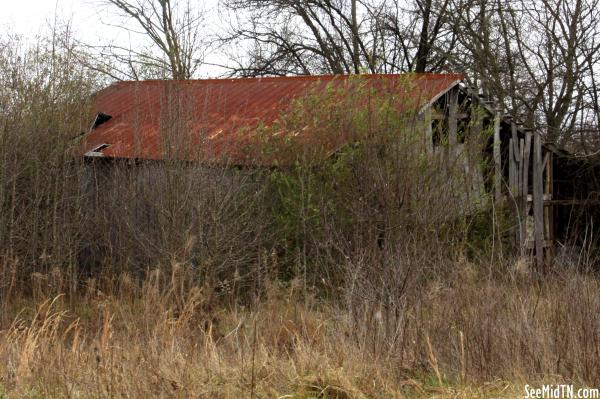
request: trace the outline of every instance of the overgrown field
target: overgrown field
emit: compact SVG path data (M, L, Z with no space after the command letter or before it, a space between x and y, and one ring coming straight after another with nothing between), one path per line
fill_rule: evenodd
M573 273L537 281L523 276L498 281L481 275L473 264L458 264L451 278L431 280L414 295L402 298L401 313L391 316L386 308L366 303L350 308L341 300L322 300L304 292L298 281L269 285L262 299L249 305L217 304L210 291L189 281L187 266L173 263L168 271L151 271L140 288L125 274L118 275L110 285L89 279L76 294L68 295L60 272L37 276L34 298L16 293L3 303L0 339L0 392L9 397L102 397L299 398L523 397L523 384L568 382L580 386L599 386L600 365L598 346L600 319L599 279Z
M16 41L2 41L0 50L0 397L148 398L152 397L267 398L523 397L523 385L570 383L580 386L600 386L600 276L593 270L594 246L572 249L544 274L529 269L528 257L516 258L514 219L509 217L508 203L495 203L486 192L483 177L461 174L462 168L489 169L480 155L490 132L467 139L460 159L442 149L437 157L423 156L418 116L403 112L398 95L366 89L357 77L346 92L313 93L296 101L275 127L259 127L257 135L268 139L260 148L298 156L292 164L276 168L235 168L178 161L176 156L162 163L129 162L83 162L79 146L94 117L89 96L105 83L79 63L66 37L58 43L41 41L37 48L24 48ZM288 141L274 142L271 128L295 133L311 128L324 138L342 133L351 143L326 160L312 147L288 147ZM190 116L176 96L164 108L165 140L184 131Z

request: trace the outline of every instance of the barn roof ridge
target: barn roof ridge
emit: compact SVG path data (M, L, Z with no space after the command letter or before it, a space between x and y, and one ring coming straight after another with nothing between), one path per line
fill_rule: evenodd
M465 75L461 73L437 73L425 72L421 73L415 72L408 72L404 73L382 73L372 74L368 73L362 74L326 74L304 75L268 76L236 77L185 79L154 79L132 80L124 80L115 82L112 84L138 84L167 83L169 82L183 84L189 83L204 82L235 83L265 81L290 80L304 80L337 79L345 79L358 77L367 79L380 77L384 78L399 77L406 77L411 76L429 78L456 77L460 79L464 79Z

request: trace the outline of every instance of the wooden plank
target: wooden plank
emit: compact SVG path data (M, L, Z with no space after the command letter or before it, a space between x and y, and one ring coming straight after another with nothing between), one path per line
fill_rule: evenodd
M432 113L432 120L442 120L446 118L446 114L439 112L435 111L433 112ZM465 112L457 112L456 116L457 120L460 120L469 119L469 114Z
M525 139L521 141L523 145L522 152L522 160L521 193L522 222L521 221L522 242L523 244L527 236L527 228L526 223L528 216L528 205L527 201L529 190L528 182L530 158L530 152L532 137L531 131L525 131Z
M500 120L501 122L500 112L496 111L494 115L494 142L493 146L494 168L495 173L494 175L495 199L497 202L501 200L502 194L502 171L501 150L500 127Z
M544 208L544 214L545 218L544 222L545 226L545 238L553 244L546 250L546 264L552 264L554 257L554 206L551 202L553 194L553 154L551 151L547 151L544 158L545 181Z
M514 144L512 137L509 140L509 180L510 196L515 197L518 193L517 188L518 180L517 176L518 172L517 168L517 164L515 156L515 152L513 142Z
M517 158L518 156L518 177L517 175L518 195L520 201L522 201L523 191L523 181L522 183L523 177L524 155L525 139L521 138L518 141L519 146L518 147Z
M550 248L554 245L553 241L549 240L543 240L542 242L542 246L545 248ZM535 247L535 241L533 240L527 240L526 244L524 245L529 249L534 249Z
M457 119L458 105L458 90L454 89L450 91L449 95L448 134L449 145L451 149L455 147L457 143L457 135L458 123Z
M471 96L471 104L468 109L470 115L470 119L468 137L469 139L478 140L481 136L483 131L483 127L484 119L483 121L482 111L477 104L478 102L476 96ZM478 182L474 184L473 189L474 192L479 192L481 187L483 186L483 176L479 174L478 178ZM467 157L470 159L473 154L471 154ZM465 148L469 148L471 146L466 146Z
M551 205L574 206L580 206L584 207L589 206L600 207L600 200L586 199L566 199L560 200L553 199L544 202Z
M511 162L514 168L514 174L515 174L513 182L514 182L515 191L514 195L518 195L519 189L518 190L519 184L519 166L521 158L520 153L520 141L518 137L517 127L515 123L511 121L511 140L512 145L511 147L513 151L513 157L511 158Z
M514 146L515 161L517 162L519 161L518 157L519 151L519 141L517 127L516 123L512 122L511 123L511 137L513 141L515 148Z
M535 257L538 270L542 270L544 259L544 249L543 245L544 237L544 217L543 194L544 189L543 184L542 148L540 135L537 132L534 136L534 147L533 170L533 200L534 222Z
M523 167L522 171L523 173L521 181L522 183L522 196L523 208L526 209L527 203L527 196L529 193L529 171L531 148L532 136L532 132L528 131L525 134L524 146L523 151Z
M520 217L519 213L520 207L518 196L518 168L514 152L513 138L509 138L509 197L511 206L514 212L515 223L514 236L517 244L520 244Z
M522 219L520 196L521 187L520 184L520 177L522 174L520 170L521 161L522 157L520 152L522 147L518 136L517 127L511 117L510 123L511 129L511 138L509 142L509 177L510 183L509 183L511 194L514 199L514 214L516 221L515 238L520 247L522 242L521 239L521 231L520 227Z
M549 161L550 156L551 154L550 152L546 152L543 158L542 165L543 170L542 171L543 173L547 173L547 168ZM547 180L546 183L548 183ZM545 192L547 192L546 190Z
M518 169L517 184L517 215L519 228L517 233L518 237L517 238L521 252L521 256L523 256L524 245L524 241L526 237L526 232L525 228L526 224L526 216L525 209L523 205L523 187L522 183L523 171L523 164L525 141L524 139L519 139L518 157L519 161L517 165Z
M433 154L433 141L432 114L432 110L430 106L423 112L423 119L425 138L424 136L425 142L425 149L428 154Z
M543 196L543 200L544 202L548 202L552 200L552 196L553 195L544 193ZM529 194L531 195L528 195L528 202L533 202L533 195Z

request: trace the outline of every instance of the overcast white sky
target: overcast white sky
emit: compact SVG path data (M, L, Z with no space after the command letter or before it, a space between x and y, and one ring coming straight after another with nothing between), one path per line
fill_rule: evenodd
M2 7L2 13L0 13L0 25L5 32L20 34L26 36L33 36L42 31L47 22L54 19L55 14L59 15L63 20L71 18L78 32L86 36L95 37L102 30L102 26L98 19L98 9L92 1L86 0L8 0L3 2Z
M2 5L0 15L0 34L17 34L32 38L48 29L56 15L60 21L70 21L77 38L82 41L92 44L106 44L116 41L120 43L128 42L132 39L134 46L136 39L120 29L103 24L103 22L116 23L120 20L109 13L105 7L100 7L98 0L0 0ZM209 26L210 31L218 30L218 19L216 11L218 0L198 0L198 4L203 6L211 16L206 21L214 26ZM200 74L204 76L219 74L214 68L207 68Z

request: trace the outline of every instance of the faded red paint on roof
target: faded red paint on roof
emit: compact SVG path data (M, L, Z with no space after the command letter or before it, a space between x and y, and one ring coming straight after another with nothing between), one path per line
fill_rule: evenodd
M368 86L383 86L401 95L410 110L419 108L445 92L464 77L458 74L408 74L404 75L362 75L358 78L345 76L320 76L216 79L181 81L149 81L116 83L97 93L94 99L95 110L112 116L108 122L103 123L86 135L83 145L83 153L93 151L103 144L109 145L100 152L103 157L160 160L170 158L239 164L279 164L286 161L254 153L261 144L252 133L258 125L269 126L278 121L289 110L293 100L311 93L317 93L327 87L342 88L351 86L356 82ZM332 152L344 144L345 137L322 137L305 129L291 134L302 145L322 145L326 152Z

